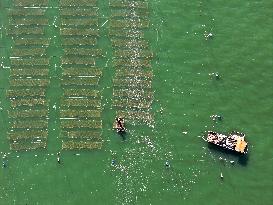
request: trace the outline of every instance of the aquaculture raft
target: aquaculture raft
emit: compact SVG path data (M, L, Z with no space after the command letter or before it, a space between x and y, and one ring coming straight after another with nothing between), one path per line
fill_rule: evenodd
M245 134L234 131L230 133L227 135L222 134L212 131L208 131L207 134L207 138L205 139L203 139L209 143L213 144L228 150L234 151L241 154L247 154L248 148L248 144L245 140Z

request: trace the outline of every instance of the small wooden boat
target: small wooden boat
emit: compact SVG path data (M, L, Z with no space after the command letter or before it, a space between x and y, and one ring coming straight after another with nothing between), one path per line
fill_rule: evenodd
M125 122L124 118L120 117L116 118L116 119L113 125L113 128L116 129L117 132L120 133L125 133L126 129L125 128Z
M245 140L245 134L234 131L230 133L227 135L222 134L212 131L208 131L207 133L207 137L206 139L202 138L209 143L213 144L228 150L234 151L241 154L247 154L248 148L248 144Z

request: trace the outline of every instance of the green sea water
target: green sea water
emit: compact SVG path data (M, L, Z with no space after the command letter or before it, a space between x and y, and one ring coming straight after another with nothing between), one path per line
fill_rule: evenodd
M272 150L273 78L272 12L273 4L271 0L257 1L223 1L219 0L201 1L184 1L180 0L166 1L150 0L149 5L151 27L145 37L150 43L154 56L152 68L154 73L153 82L154 100L152 108L155 118L153 126L141 126L127 125L128 133L124 140L112 130L112 123L115 116L115 109L112 105L112 81L114 73L112 66L112 50L108 33L110 28L107 22L110 12L108 0L98 1L100 36L98 46L108 54L97 64L104 69L100 85L102 93L103 115L103 146L101 150L87 151L62 151L61 156L62 164L57 164L56 155L61 147L59 116L50 108L49 132L47 149L40 151L18 152L10 151L6 133L8 129L8 115L9 103L5 96L8 86L10 46L10 38L4 34L7 26L7 11L13 4L8 0L0 0L0 19L1 27L0 52L1 58L0 81L0 151L8 153L8 167L0 169L0 205L14 204L67 205L83 204L200 204L217 205L221 204L244 205L250 204L269 205L273 204L273 154ZM221 132L236 130L244 132L249 143L249 153L245 158L208 147L201 137L205 130L215 130ZM59 97L60 93L59 82L60 70L54 71L54 65L61 64L58 60L50 59L50 74L52 78L47 97L50 101L50 106L60 103ZM58 13L58 2L50 1L46 14L51 25ZM58 57L63 54L58 42L60 36L48 50ZM214 114L220 114L224 119L220 122L213 122L209 117ZM48 25L46 36L51 37L59 32ZM204 33L213 33L213 38L205 40ZM220 79L213 78L212 73L219 73ZM170 162L171 168L164 167L166 160ZM111 159L116 159L116 166L111 166ZM225 177L220 180L220 172Z

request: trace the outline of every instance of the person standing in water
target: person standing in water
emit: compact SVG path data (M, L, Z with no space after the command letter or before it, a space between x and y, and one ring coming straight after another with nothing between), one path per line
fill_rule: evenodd
M7 166L7 157L6 153L4 153L2 159L2 161L3 159L2 164L5 169Z
M57 161L60 165L61 164L60 157L60 152L58 152L57 155Z

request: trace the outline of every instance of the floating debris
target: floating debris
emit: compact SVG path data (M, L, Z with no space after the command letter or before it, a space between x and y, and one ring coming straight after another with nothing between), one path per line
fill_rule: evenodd
M214 35L210 32L210 33L205 32L204 37L205 35L206 40L211 39L212 39Z
M111 162L112 167L113 166L116 165L116 160L112 159Z
M209 75L213 77L217 80L220 80L221 78L220 74L216 73L210 73Z
M220 178L223 179L224 177L221 171L220 176Z
M214 114L216 115L211 115L210 117L213 121L217 122L218 121L222 121L223 119L224 118L220 115Z

